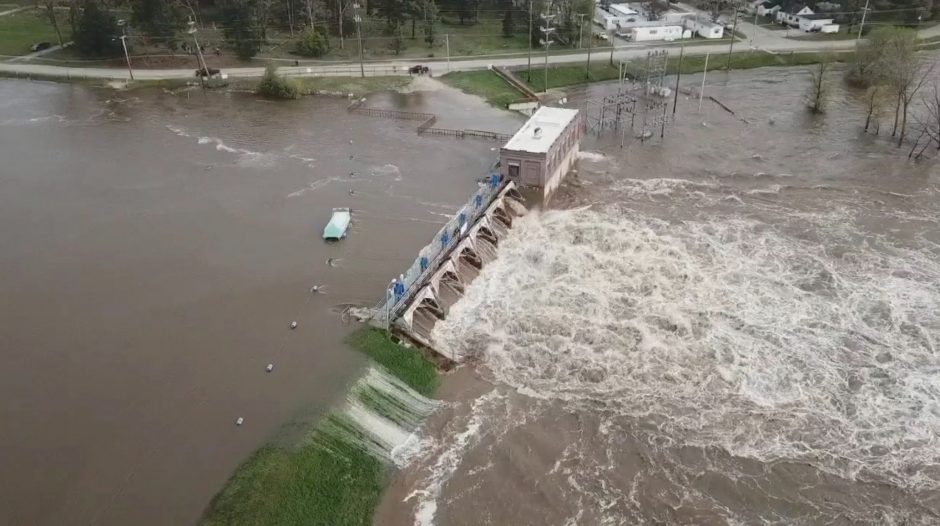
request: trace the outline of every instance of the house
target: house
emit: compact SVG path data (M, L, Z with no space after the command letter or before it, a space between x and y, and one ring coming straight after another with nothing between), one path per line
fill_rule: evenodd
M684 23L684 27L704 38L711 39L717 39L722 38L724 30L722 25L711 21L707 18L703 16L695 16L685 18Z
M798 4L786 9L782 9L776 12L776 22L794 27L799 26L799 17L801 16L815 14L808 6Z
M600 7L596 7L594 21L607 31L613 31L631 26L641 22L646 22L646 19L636 10L631 8L626 4L611 4L606 10Z
M627 29L623 34L619 33L617 34L634 42L663 40L670 41L683 38L683 27L679 26L641 26Z
M757 14L760 16L772 16L780 10L780 5L773 1L763 1L758 7L757 10Z
M833 33L838 31L838 25L834 24L834 20L832 16L823 14L800 15L798 25L800 30L806 32L819 32L824 30L828 33L832 32ZM831 26L834 26L834 30Z
M750 13L757 12L759 6L765 2L765 0L749 0L745 5L745 10Z
M584 130L582 119L579 110L542 106L532 116L500 150L500 173L521 186L541 189L541 196L547 200L574 164L576 160Z

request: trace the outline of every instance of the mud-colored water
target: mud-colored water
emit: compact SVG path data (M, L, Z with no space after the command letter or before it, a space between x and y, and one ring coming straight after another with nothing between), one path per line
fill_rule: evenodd
M362 374L362 359L340 343L349 329L338 313L347 303L374 305L386 284L412 261L415 253L470 194L495 157L491 143L416 137L412 124L346 114L344 99L312 99L274 104L246 94L139 92L128 94L65 85L0 81L0 369L0 525L192 525L238 463L292 419L310 420L331 404L340 404L349 385ZM368 104L439 113L442 125L513 131L522 119L493 110L474 98L445 89L375 96ZM339 244L324 244L319 237L335 205L354 209L350 237ZM309 293L315 284L323 285L323 294ZM296 331L287 330L291 320L300 321Z
M433 334L437 346L472 363L449 387L455 394L427 427L428 450L397 478L379 513L377 523L430 525L799 524L937 524L940 520L940 169L932 161L912 163L885 139L859 134L864 115L853 95L836 84L827 115L809 116L801 102L809 80L803 71L765 69L711 78L710 91L738 114L735 118L709 101L698 114L698 101L680 97L677 122L664 139L619 149L619 135L586 139L577 177L570 180L550 210L528 214L500 242L499 257L485 268ZM605 88L595 87L571 97L582 102Z

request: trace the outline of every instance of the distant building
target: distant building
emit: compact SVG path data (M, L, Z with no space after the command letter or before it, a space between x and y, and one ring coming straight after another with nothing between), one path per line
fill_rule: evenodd
M563 178L573 166L580 148L580 141L584 132L584 126L578 110L543 106L537 110L522 127L500 150L500 173L520 186L540 189L542 197L547 199L560 184Z
M757 6L757 14L760 16L772 16L776 13L781 9L780 5L776 2L772 1L766 1Z
M618 32L618 35L635 42L664 40L668 41L677 40L683 38L683 27L677 25L675 26L646 26L629 28L622 33Z
M795 5L787 9L782 9L776 12L776 21L779 23L788 25L794 27L799 27L799 20L800 16L815 14L808 6L800 5Z
M723 26L710 20L703 16L696 16L692 17L688 17L684 19L684 27L704 38L711 39L717 39L722 38L724 30Z
M805 32L820 32L833 33L838 32L839 26L834 23L834 19L831 15L819 14L810 14L808 15L800 15L798 23L799 29Z

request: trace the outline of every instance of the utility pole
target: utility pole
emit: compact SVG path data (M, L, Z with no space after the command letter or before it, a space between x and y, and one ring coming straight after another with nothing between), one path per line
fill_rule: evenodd
M527 82L531 82L531 66L532 44L532 24L533 20L532 13L532 0L529 0L528 7L529 30L528 33L528 50L527 73Z
M449 73L450 69L450 62L449 41L449 34L445 34L445 41L447 60L447 70Z
M129 56L128 51L126 44L126 30L125 21L122 19L117 22L122 30L122 36L118 38L121 40L123 49L125 56L129 74L130 80L134 80L134 77Z
M578 48L580 49L582 48L583 28L583 22L585 14L581 13L576 14L576 15L579 19L579 43Z
M354 20L356 24L358 45L359 51L359 57L361 77L364 78L363 48L361 32L361 21L362 19L359 12L360 6L357 2L353 4L354 12Z
M733 47L736 37L736 25L738 18L738 9L737 4L734 9L732 31L731 37L731 41L729 45L729 49L726 67L726 71L731 69L731 62Z
M679 84L681 76L681 70L684 51L684 45L680 47L680 54L678 62L677 72L677 76L674 94L674 99L673 116L675 115L677 106L677 102L679 90Z
M756 49L756 44L758 29L758 10L759 9L755 8L754 21L754 31L751 36L752 48Z
M201 70L200 78L202 86L205 88L207 79L209 72L196 36L197 28L194 20L190 19L188 23L189 27L187 32L192 35L196 49L197 56Z
M587 58L586 73L586 79L590 79L590 63L591 53L593 41L593 15L596 8L594 0L591 0L591 11L590 15L592 18L589 27L589 38Z
M708 62L709 58L709 54L707 52L706 56L703 73L702 83L700 91L699 112L701 112L703 96L704 95L705 83L706 79Z
M543 35L543 38L541 42L544 46L545 50L544 81L544 92L548 92L548 76L549 54L549 47L552 43L551 39L551 35L556 29L551 25L553 20L556 15L546 14L542 14L541 17L545 25L540 27Z
M856 41L860 40L862 34L867 13L869 9L869 4L870 0L866 0L865 6L863 9L863 13Z

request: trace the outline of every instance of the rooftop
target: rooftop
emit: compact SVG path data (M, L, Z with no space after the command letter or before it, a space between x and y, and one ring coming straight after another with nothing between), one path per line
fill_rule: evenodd
M535 153L547 153L551 146L569 123L577 117L579 110L542 106L532 116L505 145L505 149Z
M637 15L640 13L638 11L632 8L627 4L611 4L609 7L609 11L614 14L625 16Z
M801 18L813 20L833 20L833 16L826 14L808 14L798 16Z

